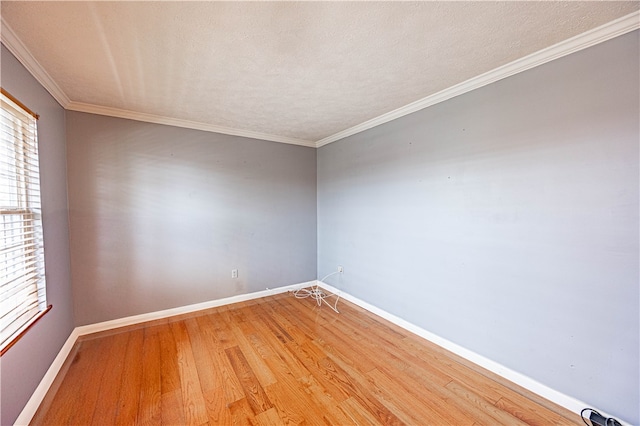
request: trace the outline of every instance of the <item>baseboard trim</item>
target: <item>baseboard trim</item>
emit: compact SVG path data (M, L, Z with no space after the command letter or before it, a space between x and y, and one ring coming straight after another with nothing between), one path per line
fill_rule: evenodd
M224 298L191 305L122 318L78 327L73 330L20 414L16 420L15 425L26 425L30 423L79 337L85 335L145 322L260 298L314 285L318 285L328 291L386 320L484 368L532 392L577 414L584 408L590 406L584 402L549 387L523 374L513 370L422 328L326 283L315 280L307 282ZM600 413L606 417L614 417L605 411L598 409Z
M185 306L148 313L77 327L72 331L65 343L52 363L29 400L13 425L28 425L32 420L50 388L72 350L79 337L85 335L136 324L221 306L260 298L314 285L316 280L274 288L268 288L264 290Z
M96 333L122 327L184 314L190 313L202 310L240 302L256 299L297 289L299 288L313 285L315 281L308 282L269 289L256 292L243 294L185 306L158 311L97 323L76 327L80 336Z
M14 425L28 425L31 421L36 412L67 358L71 352L79 336L76 328L71 333L47 371L15 422Z
M564 408L579 415L582 409L591 406L584 402L547 386L526 375L522 374L466 348L441 337L397 316L360 299L348 293L318 280L316 284L327 291L340 296L342 298L382 318L447 350L520 386ZM601 414L606 417L616 417L598 408L594 407Z

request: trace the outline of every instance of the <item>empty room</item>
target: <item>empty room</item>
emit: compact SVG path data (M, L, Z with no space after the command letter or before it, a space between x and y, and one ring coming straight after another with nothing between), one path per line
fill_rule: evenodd
M215 425L519 425L640 425L640 1L271 2L161 1L1 1L0 279L0 421L2 425L107 425L114 424Z

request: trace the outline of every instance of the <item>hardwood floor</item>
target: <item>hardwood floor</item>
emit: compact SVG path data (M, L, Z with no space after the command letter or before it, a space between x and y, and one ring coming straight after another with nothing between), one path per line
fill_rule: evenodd
M500 424L515 425L581 424L578 416L491 373L346 301L339 301L340 315L307 299L299 300L287 293L87 336L78 342L32 421L36 425L90 424L241 425L278 425L283 424L446 425Z

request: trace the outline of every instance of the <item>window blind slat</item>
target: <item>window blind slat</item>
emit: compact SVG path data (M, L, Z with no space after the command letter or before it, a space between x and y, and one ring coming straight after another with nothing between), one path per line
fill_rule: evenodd
M35 187L40 187L39 176L35 176L27 174L16 173L11 175L6 174L0 175L0 185L3 187L2 190L3 193L24 193L24 186ZM20 169L19 172L23 172Z
M17 251L23 251L24 253L25 249L24 246L19 244L18 244L5 248L3 248L0 252L3 255L7 255L7 256ZM40 248L41 244L37 246Z
M25 275L28 270L32 270L36 268L39 260L37 256L25 256L21 259L16 259L13 263L4 262L0 267L0 272L6 274L6 283L4 287L11 284L11 282Z
M34 267L29 268L25 268L26 270L21 274L16 277L7 280L3 285L0 294L11 294L16 292L16 286L21 288L25 288L29 286L29 283L33 284L33 280L38 273L38 269Z
M24 137L22 136L29 138L34 137L36 133L36 129L22 127L17 129L13 123L3 118L0 121L0 132L7 140L4 146L15 146L16 144L24 149L30 150L30 146L21 144L15 139Z
M10 307L20 308L22 309L8 309L4 307L3 311L7 311L6 315L0 318L0 323L8 324L13 322L17 318L18 318L22 315L24 311L32 309L38 305L37 300L37 292L31 292L22 294L2 302L5 305L14 305Z
M16 118L22 123L28 125L35 122L35 118L19 105L14 102L5 95L5 93L2 93L2 97L0 98L0 102L2 107L1 110L5 113Z
M0 113L4 119L10 120L16 123L16 125L28 126L32 125L30 119L25 118L26 116L22 113L20 108L16 105L12 106L8 103L2 102L2 107Z
M34 225L30 226L28 225L10 229L4 232L12 232L9 234L0 235L0 240L4 240L5 244L9 244L8 240L14 240L17 238L25 239L22 237L35 234Z
M1 310L6 312L4 316L10 316L19 313L12 309L6 309L7 305L13 307L19 305L37 303L37 288L35 285L28 287L22 286L20 287L14 286L13 290L3 294L2 302L0 302L1 306L6 307Z
M0 117L0 131L9 134L24 134L30 137L35 136L37 129L34 127L21 125L17 119L8 115L2 114Z
M16 150L15 146L0 145L0 150L2 155L3 161L13 166L20 166L22 163L27 162L33 164L37 164L38 158L35 152L23 151L25 150L21 149ZM5 135L0 134L1 137Z
M20 328L21 324L17 321L25 317L30 317L35 313L37 314L38 307L37 303L33 303L35 298L30 299L25 299L17 308L11 311L16 315L7 315L0 320L0 324L2 324L3 329L6 327L11 327L14 329Z
M25 158L30 161L37 159L37 152L27 149L23 146L17 146L13 144L8 144L5 142L0 143L0 150L4 157L6 161L13 162L17 159L22 162ZM0 132L0 137L14 137Z
M14 250L7 250L0 252L0 268L4 268L2 265L24 257L34 256L37 255L38 249L37 244L33 244L29 247L25 247L19 246L20 250L12 249Z
M25 310L38 305L38 298L37 289L33 288L29 289L24 289L20 292L16 292L2 301L0 305L0 311L7 313L0 319L3 322L11 322L13 318L19 317L22 313L21 310Z
M26 210L22 208L12 208L10 209L0 210L0 219L5 223L10 223L10 221L16 222L20 222L32 220L39 214L33 212L32 210ZM10 216L14 216L14 220L10 219Z
M2 323L2 328L3 332L0 336L1 346L4 347L12 338L16 334L28 324L31 319L37 316L37 315L41 310L37 305L32 307L29 309L23 309L21 315L16 317L10 323L8 320L6 324Z
M36 158L24 157L18 160L9 156L6 152L2 157L3 159L0 163L0 175L5 176L23 176L27 178L31 177L32 178L39 175L38 170L38 163Z
M14 283L22 282L25 277L32 278L32 274L37 272L37 263L41 260L36 257L32 257L27 260L23 259L10 265L0 266L0 272L4 273L6 277L6 282L1 291L0 289L0 294L4 294L5 290L16 285Z
M17 315L20 313L15 311L15 308L22 305L19 305L29 298L29 303L38 303L38 294L37 287L34 286L30 287L17 287L17 284L12 290L4 293L3 295L2 308L0 311L7 313L4 315Z
M32 209L26 209L22 207L19 207L2 210L0 212L0 220L4 227L4 224L9 225L13 223L24 223L24 226L30 226L29 223L35 222L39 215L37 212L32 211Z

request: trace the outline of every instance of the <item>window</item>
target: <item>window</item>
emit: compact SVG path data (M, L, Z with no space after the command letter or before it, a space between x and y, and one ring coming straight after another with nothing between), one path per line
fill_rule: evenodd
M37 116L6 92L1 89L0 128L0 349L2 354L20 338L32 324L47 311L45 280L41 211L37 135Z

